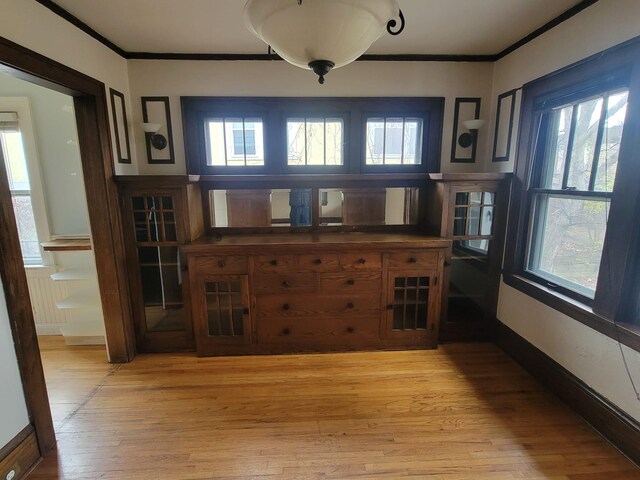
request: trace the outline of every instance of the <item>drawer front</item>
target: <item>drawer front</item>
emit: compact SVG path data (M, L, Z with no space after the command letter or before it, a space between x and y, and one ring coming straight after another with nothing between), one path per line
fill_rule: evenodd
M439 263L439 256L438 252L430 251L405 251L403 252L396 252L387 254L387 264L389 269L401 269L412 268L421 269L428 268L430 269L437 268Z
M194 260L195 270L197 275L225 274L248 273L248 261L246 256L207 256L205 257L198 257Z
M319 282L321 293L330 294L347 294L370 293L381 292L381 272L378 270L370 271L343 272L329 273L321 273Z
M256 297L256 305L255 314L257 318L294 318L327 316L328 317L345 317L349 318L360 316L380 315L381 301L380 295L335 295L327 296L308 294L300 295L268 295Z
M317 287L317 276L313 273L284 273L280 274L255 274L253 280L253 290L256 295L267 294L290 293L312 293L316 291Z
M297 257L297 270L302 271L323 272L340 270L338 254L304 254Z
M348 253L339 254L339 260L341 268L349 270L356 269L356 270L369 269L381 269L381 253L366 253L350 252Z
M278 317L259 319L257 323L257 338L259 343L272 344L286 344L328 346L336 346L366 344L374 344L379 341L379 315L373 315L368 317L359 317L350 319L340 318L312 318L300 320Z
M296 256L292 255L275 255L271 256L263 255L253 256L254 272L257 273L273 273L296 272Z

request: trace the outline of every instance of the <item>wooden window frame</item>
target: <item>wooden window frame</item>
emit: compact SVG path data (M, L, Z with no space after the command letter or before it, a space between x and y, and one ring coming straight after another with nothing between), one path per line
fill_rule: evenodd
M640 293L634 279L634 268L640 260L640 224L628 220L640 217L640 168L638 168L637 153L640 149L640 39L633 39L527 84L523 88L523 97L518 149L507 236L504 275L505 283L557 310L640 352L640 325L633 306L640 300ZM594 90L610 90L620 87L621 78L624 87L629 89L627 112L619 154L618 167L611 203L598 281L593 302L587 302L560 288L554 288L527 272L525 266L533 199L532 182L540 165L535 158L536 131L544 102L566 101Z
M438 172L440 168L441 141L444 110L444 97L325 97L319 98L297 97L188 97L181 97L187 170L190 175L267 175L271 176L291 174L313 175L334 174L379 174L400 173L405 174ZM265 165L260 167L224 167L207 165L207 157L204 124L206 118L245 117L263 118ZM423 119L422 163L414 165L366 165L364 148L366 136L366 120L372 117L413 117ZM343 166L287 166L287 134L286 123L288 118L311 118L342 118L344 122L343 141Z

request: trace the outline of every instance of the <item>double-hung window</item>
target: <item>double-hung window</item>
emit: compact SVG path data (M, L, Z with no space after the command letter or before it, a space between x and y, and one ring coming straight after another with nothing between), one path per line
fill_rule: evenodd
M36 227L36 223L32 203L31 187L22 137L18 121L18 115L14 112L0 112L0 148L9 183L13 203L14 213L17 225L24 263L33 265L42 263L42 257Z
M537 164L531 188L532 202L530 231L526 263L526 270L546 281L550 288L559 287L578 296L593 300L597 284L620 149L621 138L627 111L628 90L624 88L611 91L605 91L565 103L544 108L541 113L534 156Z

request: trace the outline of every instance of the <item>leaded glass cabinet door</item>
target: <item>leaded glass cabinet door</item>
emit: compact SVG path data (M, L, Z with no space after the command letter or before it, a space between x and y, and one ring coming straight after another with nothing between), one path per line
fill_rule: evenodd
M438 308L441 292L439 285L438 271L434 269L424 270L390 271L387 278L387 298L384 333L390 340L394 338L405 341L413 339L427 346L435 346L437 342Z
M128 243L129 259L136 259L138 263L130 262L129 268L132 284L134 317L136 325L136 337L139 350L148 352L185 350L192 349L193 339L187 306L184 301L184 294L188 280L179 249L184 240L184 233L181 221L183 211L179 193L171 190L163 191L142 190L130 194L124 199L130 235L134 238Z
M195 318L196 342L198 354L205 355L215 355L222 346L239 345L251 343L251 328L248 286L248 275L217 275L200 277L197 285Z

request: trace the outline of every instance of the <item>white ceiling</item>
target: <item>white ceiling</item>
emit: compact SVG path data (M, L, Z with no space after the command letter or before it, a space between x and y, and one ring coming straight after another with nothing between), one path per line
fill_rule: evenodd
M265 54L267 47L247 31L243 23L244 0L53 0L59 5L127 52ZM366 53L375 54L496 54L580 2L580 0L398 0L406 19L406 30L398 36L383 35Z

